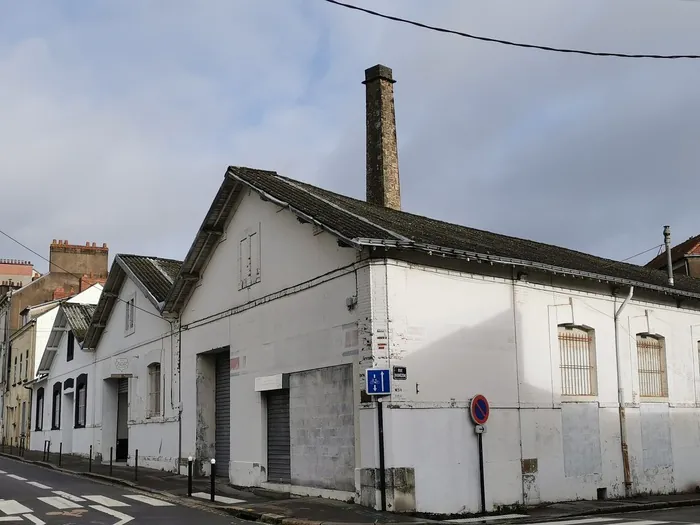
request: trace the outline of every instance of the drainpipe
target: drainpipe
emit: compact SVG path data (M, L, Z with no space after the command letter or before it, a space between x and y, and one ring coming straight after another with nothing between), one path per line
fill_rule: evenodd
M619 335L619 325L618 321L621 314L634 294L634 287L630 287L628 295L615 313L614 319L615 348L618 391L619 417L621 444L621 449L623 465L625 492L626 497L630 497L632 493L632 486L627 439L624 391L621 367L621 361Z
M667 262L668 284L673 287L674 284L673 267L671 249L670 226L666 225L663 230L664 240Z
M178 450L178 464L177 471L180 472L180 467L182 455L182 409L183 411L182 402L182 387L181 364L181 355L182 349L181 340L182 336L181 321L181 316L178 316L178 359L177 363L178 377Z

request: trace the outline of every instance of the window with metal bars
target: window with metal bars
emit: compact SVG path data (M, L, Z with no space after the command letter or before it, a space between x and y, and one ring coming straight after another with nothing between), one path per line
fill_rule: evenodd
M665 397L668 395L666 361L664 337L647 334L637 334L637 353L639 384L639 391L640 397Z
M594 331L588 328L569 325L560 325L558 335L560 355L561 391L561 396L597 396L597 380L594 341Z

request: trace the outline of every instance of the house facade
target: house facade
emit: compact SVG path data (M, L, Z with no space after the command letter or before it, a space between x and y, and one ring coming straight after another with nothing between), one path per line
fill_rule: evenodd
M80 400L78 388L83 388L87 395L85 404L68 404L67 418L58 429L59 415L40 438L32 441L32 449L41 449L45 440L51 441L53 447L69 441L71 453L88 456L91 446L96 460L108 460L111 454L114 461L132 464L137 449L140 465L149 468L177 470L178 461L179 390L176 382L178 357L177 329L161 317L159 308L179 268L179 262L152 257L117 254L102 294L94 309L84 316L85 328L82 334L74 334L79 344L72 353L68 348L70 334L64 335L62 322L70 324L70 316L59 317L39 373L44 375L34 386L35 390L43 389L55 397L62 387L65 395ZM45 404L44 415L52 414L49 404Z
M7 392L11 385L8 376L11 365L9 358L10 336L21 328L21 312L28 307L71 296L86 290L95 284L103 283L107 277L108 265L108 248L106 244L99 246L94 242L83 245L74 245L65 240L54 239L49 248L49 272L40 276L35 272L31 271L31 280L27 282L29 275L29 264L10 265L5 267L5 272L13 276L24 273L22 282L27 283L19 288L8 284L0 287L2 289L7 288L6 293L0 297L0 323L4 324L4 330L0 335L0 361L2 365L0 376L0 407L5 415L4 405ZM6 430L0 427L0 434L5 435ZM0 421L4 422L4 416ZM17 280L15 276L13 283Z

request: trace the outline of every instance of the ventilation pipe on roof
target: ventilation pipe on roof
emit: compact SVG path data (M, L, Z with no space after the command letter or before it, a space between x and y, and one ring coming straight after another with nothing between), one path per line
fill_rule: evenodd
M675 285L674 284L673 267L671 249L671 241L670 226L666 225L663 230L664 240L667 261L668 283L671 286Z

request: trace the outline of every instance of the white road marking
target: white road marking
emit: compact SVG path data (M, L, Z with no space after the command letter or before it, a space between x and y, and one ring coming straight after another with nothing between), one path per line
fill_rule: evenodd
M130 494L128 495L124 495L123 497L127 498L144 503L149 505L158 507L159 506L174 506L174 504L158 499L143 495L135 494Z
M606 521L619 521L623 518L582 518L584 519L576 520L554 521L546 521L537 525L552 525L555 523L559 525L582 525L585 523L600 523Z
M14 500L0 500L0 511L6 515L21 514L30 513L33 511L20 503Z
M83 495L82 497L100 505L107 507L127 507L131 505L118 501L105 496L97 495Z
M53 494L74 502L85 502L86 500L82 498L63 491L53 491Z
M46 523L32 514L25 514L23 517L32 522L36 525L46 525Z
M32 481L27 481L28 484L38 488L47 490L51 490L51 487L48 486L38 482Z
M22 518L17 516L6 516L4 517L0 517L0 522L5 522L22 521Z
M460 523L458 524L467 523L484 522L489 521L509 519L529 517L528 515L520 514L508 514L504 515L500 515L488 516L469 518L464 518L445 520L450 523Z
M230 504L244 503L245 500L236 499L218 495L215 495L215 501L223 503ZM192 493L193 497L210 500L210 493L202 492Z
M14 479L21 481L25 481L28 479L17 475L12 474L8 474L7 476Z
M91 505L90 507L95 510L105 513L119 519L120 520L112 525L124 525L135 518L115 510L103 506L97 505Z
M2 470L0 470L0 474L7 474L7 472Z
M40 497L36 498L43 502L58 509L66 509L79 508L83 506L63 498L59 497Z
M645 520L638 520L640 521L634 520L636 521L629 522L634 524L635 525L656 525L668 523L667 521L663 521Z

